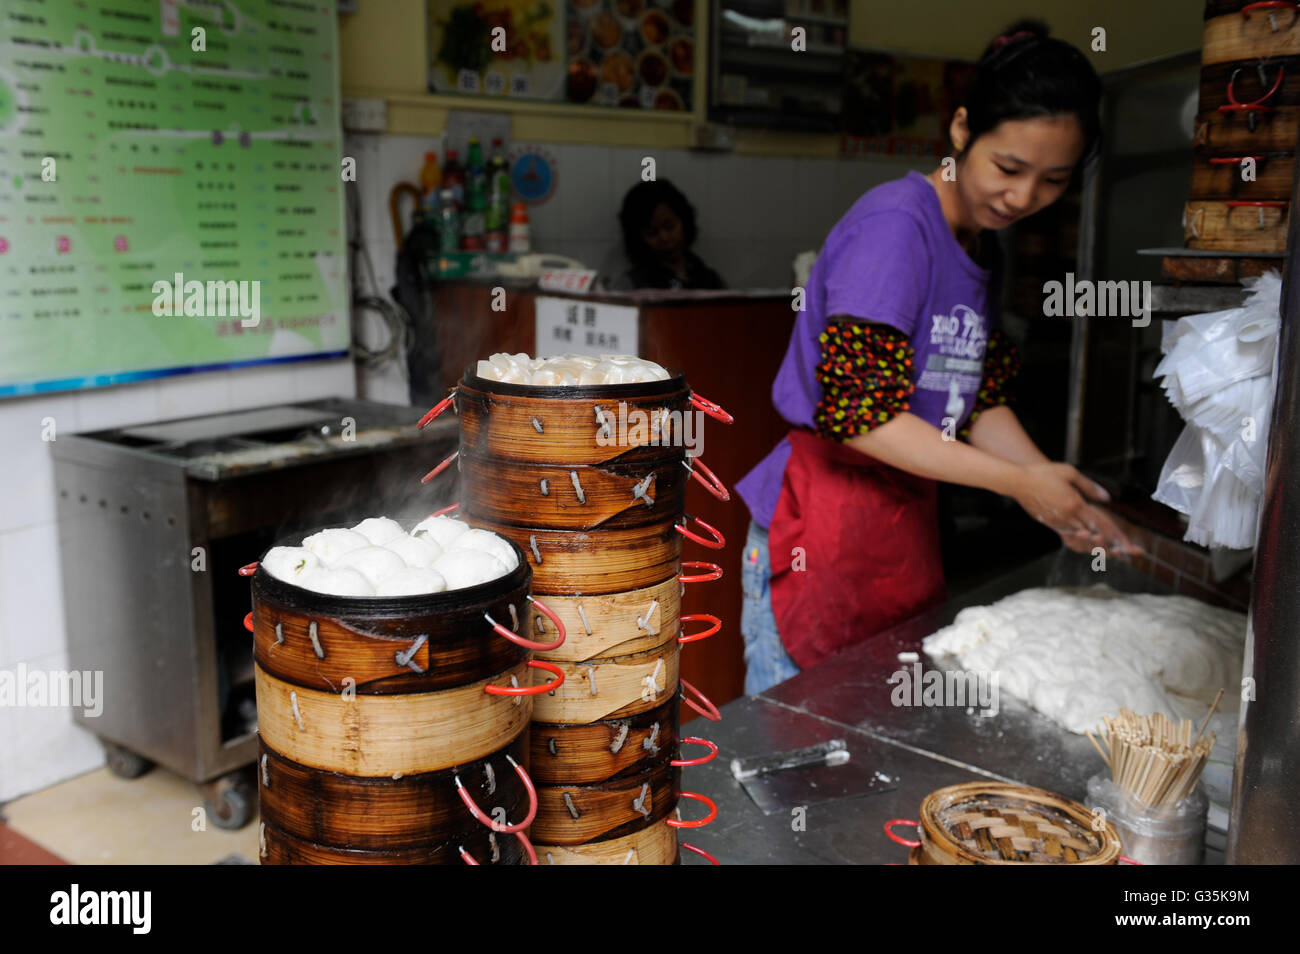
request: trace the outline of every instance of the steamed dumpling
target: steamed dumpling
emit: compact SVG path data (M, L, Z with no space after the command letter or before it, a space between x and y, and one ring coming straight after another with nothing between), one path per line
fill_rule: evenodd
M362 521L352 529L363 536L374 546L385 546L395 539L406 535L404 530L398 522L386 517L372 517Z
M274 578L288 582L298 584L304 572L321 567L320 562L312 552L302 547L274 547L266 553L259 564Z
M406 568L406 564L403 558L389 549L376 546L366 546L348 552L340 557L333 563L332 568L341 569L347 568L356 570L368 579L373 586L389 575Z
M445 550L451 546L454 539L470 529L468 525L462 521L443 516L427 517L414 527L411 533L413 537L430 539Z
M385 545L388 550L398 555L408 567L428 568L443 552L442 547L429 536L415 537L404 534Z
M518 564L518 558L513 548L505 539L490 531L474 528L455 538L449 552L456 552L462 550L475 550L488 553L500 560L508 572L513 571Z
M577 384L577 376L573 373L562 369L548 368L541 368L532 372L530 383L537 386L571 386Z
M438 572L428 567L406 567L391 574L375 586L375 596L402 596L441 592L447 588L446 579Z
M493 555L481 550L466 549L447 551L431 567L445 578L448 589L456 589L480 584L504 576L509 572L503 562Z
M351 568L333 569L321 567L306 572L299 578L298 585L315 592L343 596L375 596L374 587L366 577L356 570Z
M327 567L332 566L338 558L350 551L372 545L365 537L355 531L347 529L326 529L306 537L302 542L302 546L311 552Z

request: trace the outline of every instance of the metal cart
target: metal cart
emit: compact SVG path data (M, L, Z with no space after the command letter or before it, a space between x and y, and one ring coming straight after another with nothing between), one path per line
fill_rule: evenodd
M257 751L251 638L241 622L251 606L248 585L236 572L284 535L303 528L350 523L372 514L419 518L452 499L458 481L448 480L422 494L419 479L457 441L454 416L418 432L419 409L356 400L332 399L65 436L52 444L70 667L103 672L105 705L95 719L76 709L74 719L104 742L109 770L124 778L138 778L156 762L201 786L208 817L220 828L242 828L256 812L256 791L250 771Z

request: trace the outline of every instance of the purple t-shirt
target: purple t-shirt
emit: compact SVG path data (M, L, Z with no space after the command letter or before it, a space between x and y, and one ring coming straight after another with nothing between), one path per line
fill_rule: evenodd
M867 191L832 229L811 272L803 311L799 316L772 389L773 402L780 415L793 426L814 430L814 411L823 394L814 371L822 359L819 338L833 315L842 314L895 327L908 336L914 349L914 390L908 411L943 430L946 417L955 419L954 431L961 428L972 411L981 378L987 336L995 326L987 308L989 272L974 263L949 229L933 186L922 174L914 172ZM735 486L760 526L768 527L776 507L791 446L785 439Z

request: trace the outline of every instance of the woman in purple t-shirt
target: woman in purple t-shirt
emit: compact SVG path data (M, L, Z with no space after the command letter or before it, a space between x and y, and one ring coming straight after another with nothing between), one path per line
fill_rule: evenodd
M1083 54L1032 20L1015 25L988 46L949 131L957 153L926 177L916 172L867 192L831 230L811 274L806 299L772 390L774 403L793 430L737 487L753 514L743 565L746 692L757 692L943 599L944 584L939 555L935 481L945 481L1004 493L1060 535L1066 547L1085 552L1098 545L1120 553L1137 552L1112 519L1092 502L1106 502L1106 491L1069 465L1050 461L1027 436L1007 401L1019 360L999 330L989 265L996 248L993 233L1061 198L1076 167L1096 153L1101 82Z

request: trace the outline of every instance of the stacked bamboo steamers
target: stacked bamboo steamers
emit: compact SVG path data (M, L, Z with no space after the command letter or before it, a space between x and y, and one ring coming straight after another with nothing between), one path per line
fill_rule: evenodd
M484 380L468 370L454 396L461 432L458 460L464 491L461 519L514 541L532 572L532 590L562 622L568 635L562 645L537 654L563 672L563 684L533 698L529 769L537 785L537 814L530 831L541 863L670 864L678 859L677 828L706 825L717 813L708 798L681 790L681 767L707 761L717 754L711 742L680 738L680 702L690 687L678 678L682 645L715 634L722 624L713 616L679 614L685 584L720 578L716 564L681 561L684 537L716 549L725 543L712 527L697 535L684 514L686 487L692 476L724 500L727 492L698 460L687 459L681 431L683 417L699 407L721 420L731 420L724 411L690 392L682 376L638 384L540 387ZM704 803L705 817L685 822L678 815L679 798ZM555 625L533 613L531 640L554 640ZM682 744L703 746L699 757L679 758ZM686 703L714 719L717 710L688 698ZM705 571L682 576L682 566Z
M530 670L546 664L529 661L529 646L496 620L521 622L530 616L530 570L521 560L507 576L463 589L417 596L374 598L343 597L312 592L277 578L253 564L240 572L252 576L253 608L245 623L253 633L259 732L260 856L263 864L365 864L522 863L533 854L525 833L538 807L526 768L532 699L548 686L531 686Z
M1243 0L1210 0L1206 7L1200 91L1194 138L1195 155L1190 197L1184 212L1185 245L1192 249L1272 253L1285 252L1300 108L1300 9L1296 4Z

